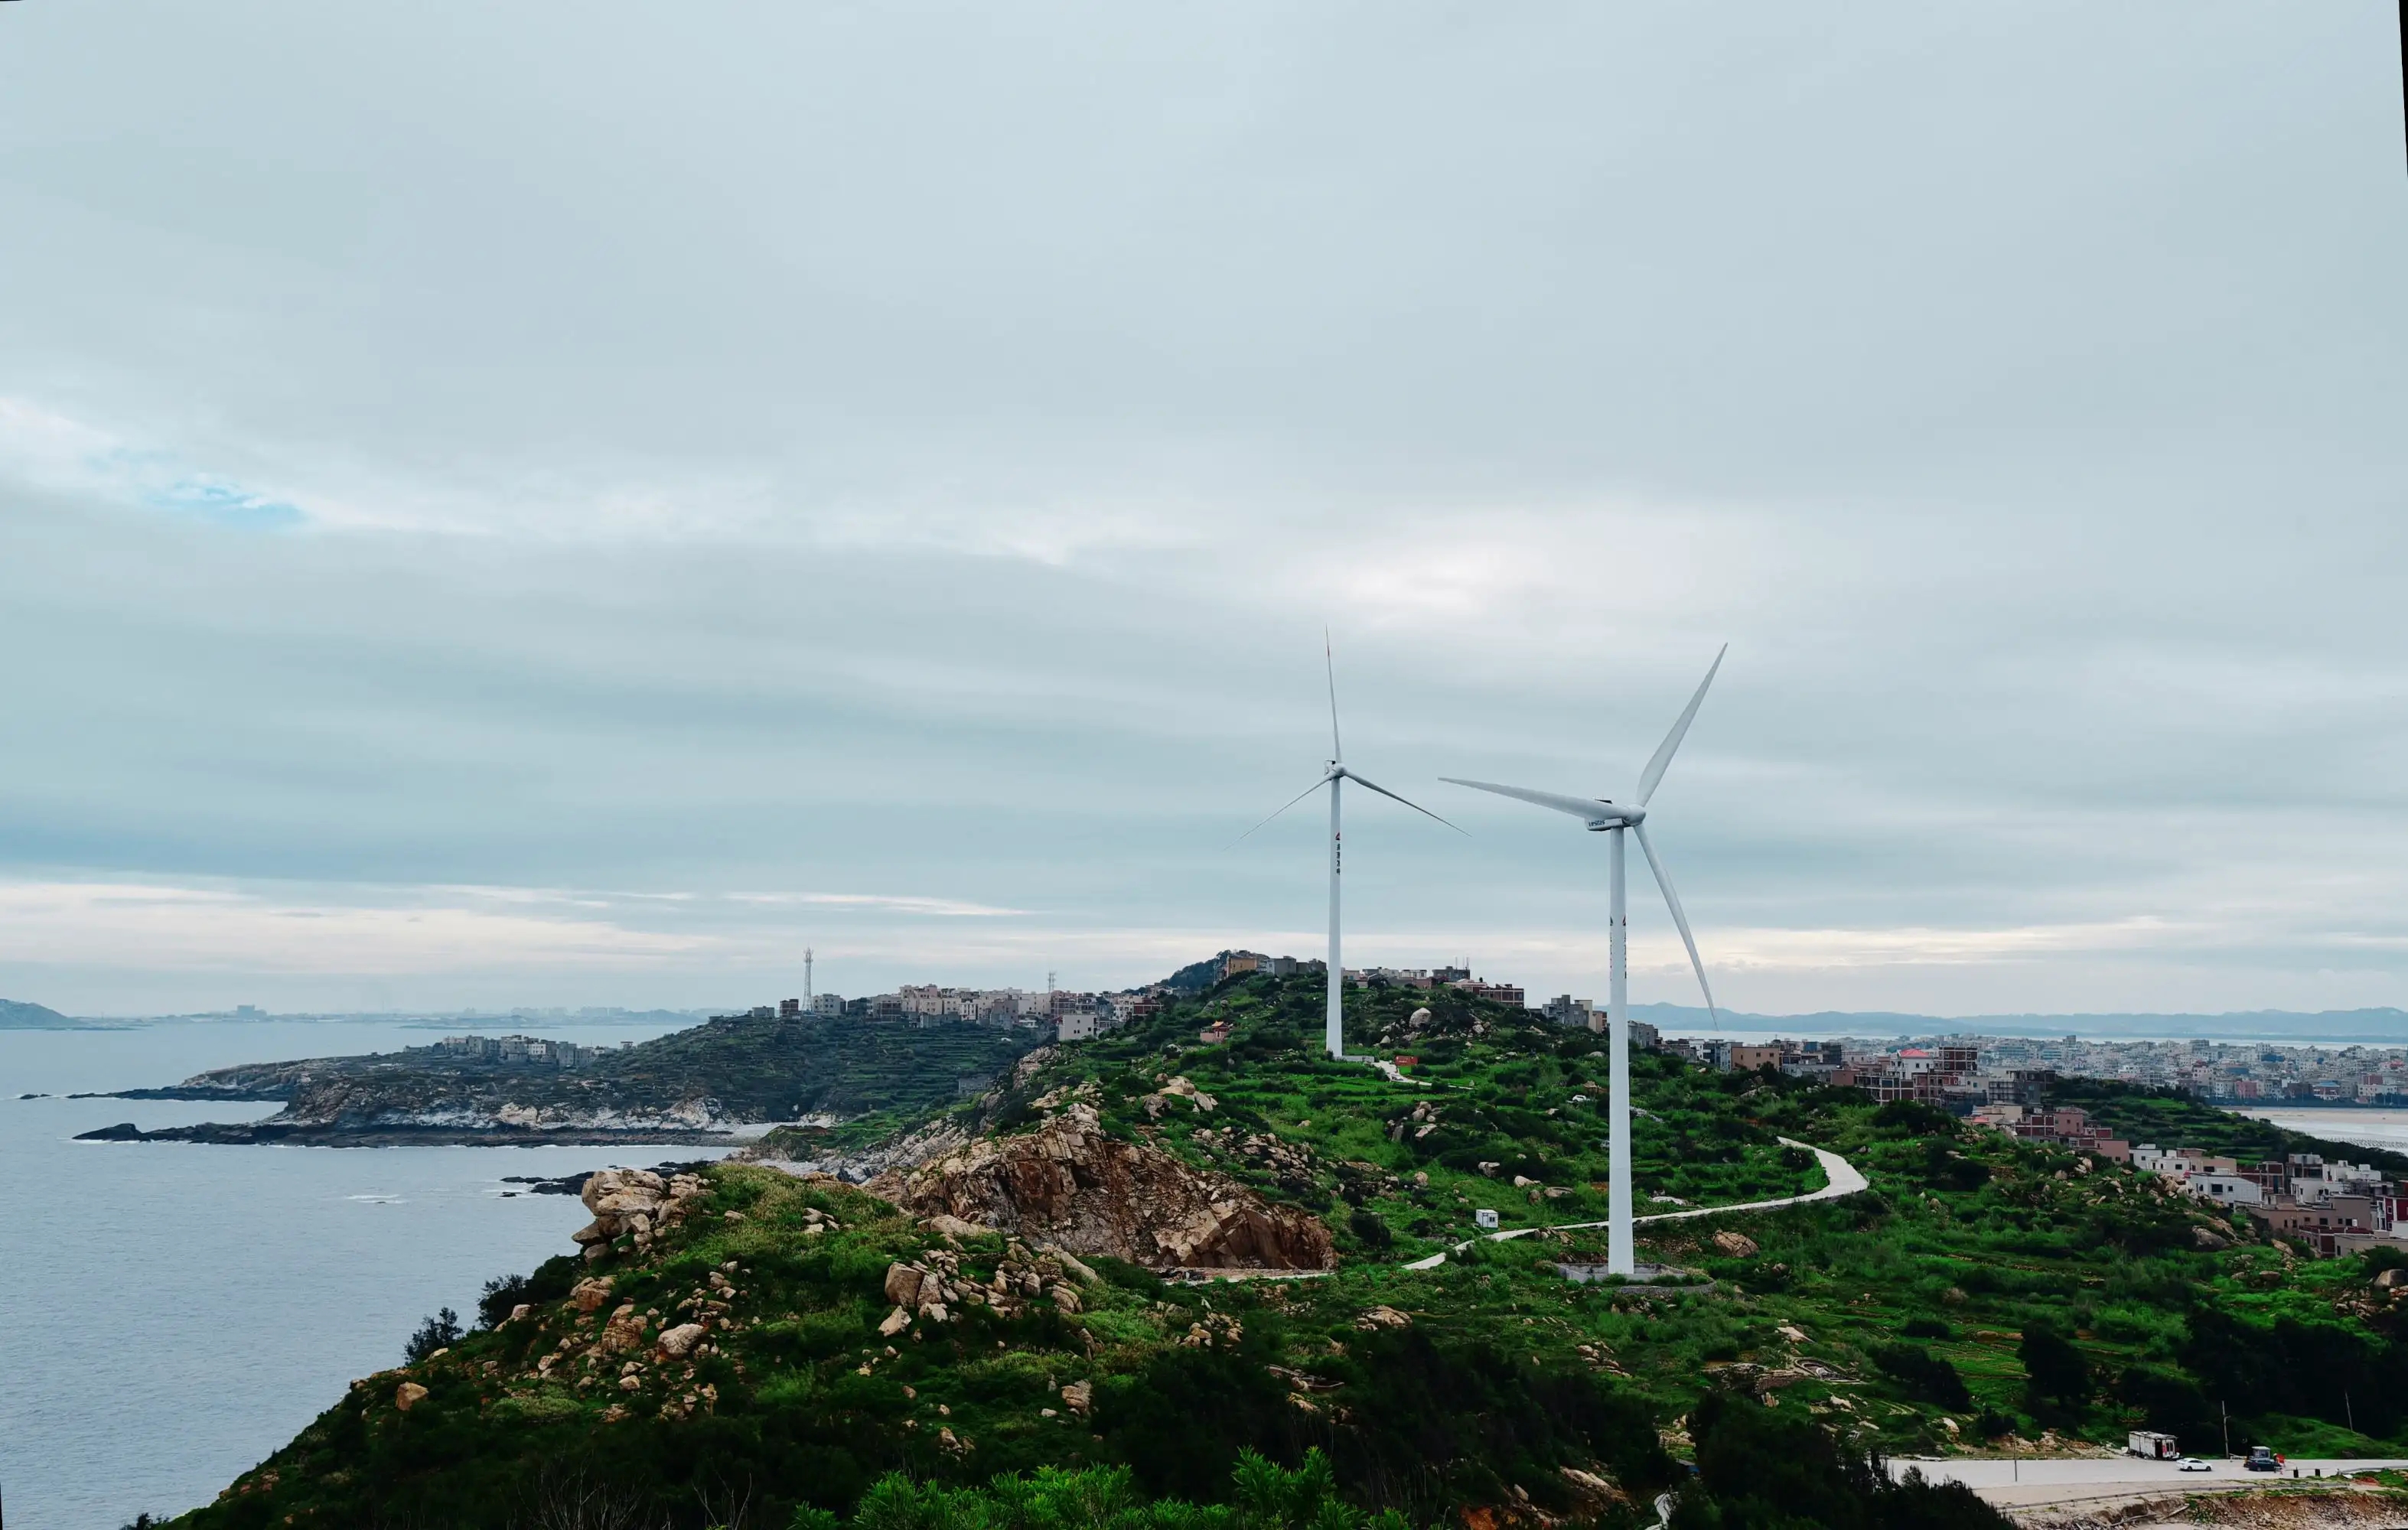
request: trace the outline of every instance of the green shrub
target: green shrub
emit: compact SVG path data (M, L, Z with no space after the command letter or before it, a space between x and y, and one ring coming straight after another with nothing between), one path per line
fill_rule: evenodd
M2033 1412L2042 1413L2052 1405L2070 1412L2078 1411L2088 1402L2092 1382L2086 1360L2070 1339L2043 1321L2027 1322L2017 1352L2027 1375L2027 1394Z
M1936 1137L1953 1140L1959 1127L1956 1119L1940 1108L1915 1101L1900 1099L1885 1103L1873 1114L1871 1124L1876 1133L1894 1138Z
M1786 1409L1775 1411L1731 1394L1710 1394L1689 1416L1688 1428L1696 1448L1697 1480L1680 1493L1670 1521L1671 1530L1801 1530L1809 1525L1832 1530L2006 1530L2007 1522L1961 1483L1932 1484L1914 1472L1894 1482L1875 1459L1844 1448L1821 1426Z
M1952 1363L1917 1345L1893 1344L1875 1351L1873 1358L1877 1367L1897 1381L1907 1396L1957 1411L1970 1409L1972 1401Z
M445 1306L437 1315L425 1319L407 1342L405 1348L405 1365L418 1365L437 1352L459 1342L463 1335L456 1311Z

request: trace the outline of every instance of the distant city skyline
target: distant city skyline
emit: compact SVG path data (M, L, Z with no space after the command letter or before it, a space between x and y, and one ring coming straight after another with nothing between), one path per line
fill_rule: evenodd
M1328 626L1350 748L1416 802L1451 775L1602 796L1627 790L1719 643L1731 652L1656 806L1716 1000L1744 1012L2322 1009L2408 1004L2408 247L2394 7L2082 7L1496 10L1286 6L833 12L741 3L679 19L518 6L443 15L233 0L208 8L13 6L0 59L0 994L79 1014L548 1004L674 1008L804 986L867 993L909 980L1125 987L1228 946L1309 954L1324 941L1326 853L1308 814L1225 847L1322 764ZM1346 959L1401 966L1466 956L1541 994L1603 991L1606 880L1594 847L1511 802L1440 801L1466 838L1358 793L1347 819ZM1678 937L1642 904L1631 921L1635 1003L1694 994Z

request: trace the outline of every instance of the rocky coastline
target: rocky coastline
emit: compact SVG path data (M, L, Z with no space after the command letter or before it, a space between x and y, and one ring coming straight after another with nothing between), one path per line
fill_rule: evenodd
M129 1122L77 1135L74 1140L102 1142L179 1142L209 1145L271 1145L341 1148L422 1147L673 1146L730 1146L740 1140L731 1132L649 1127L610 1128L595 1126L523 1127L500 1124L480 1127L286 1122L273 1119L251 1123L209 1122L144 1131Z

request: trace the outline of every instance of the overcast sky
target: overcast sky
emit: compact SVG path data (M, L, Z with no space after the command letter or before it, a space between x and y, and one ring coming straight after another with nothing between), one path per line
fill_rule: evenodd
M1653 808L1723 1002L1749 1011L2315 1008L2408 1003L2408 210L2395 11L2388 4L1125 5L27 4L0 21L0 994L77 1012L536 1004L728 1005L796 994L808 943L824 990L866 994L904 980L1120 987L1228 946L1320 951L1323 822L1304 807L1232 850L1244 827L1313 780L1328 752L1321 634L1333 632L1349 764L1471 831L1349 798L1350 963L1460 960L1543 994L1603 994L1604 845L1568 819L1438 783L1443 774L1623 795L1721 643L1731 654ZM1695 1002L1678 943L1634 856L1634 998Z

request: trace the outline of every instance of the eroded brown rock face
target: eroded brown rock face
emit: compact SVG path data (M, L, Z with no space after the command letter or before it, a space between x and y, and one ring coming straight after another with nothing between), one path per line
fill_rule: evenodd
M954 1217L1081 1253L1114 1255L1149 1267L1324 1269L1337 1263L1329 1233L1317 1218L1294 1208L1268 1205L1243 1185L1197 1171L1159 1149L1106 1137L1090 1107L1076 1105L1035 1133L1006 1138L985 1138L905 1175L872 1183L870 1188L919 1214Z

